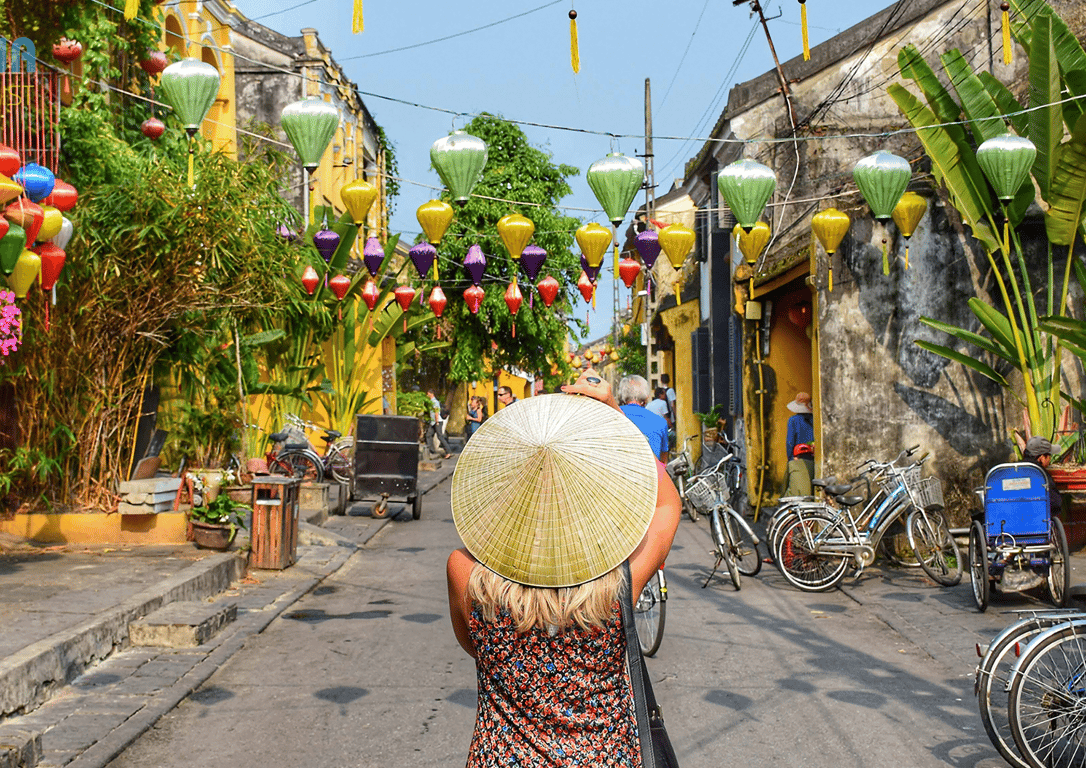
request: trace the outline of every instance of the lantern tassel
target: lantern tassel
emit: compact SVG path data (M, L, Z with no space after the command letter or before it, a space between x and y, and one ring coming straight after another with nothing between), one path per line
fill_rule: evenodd
M1010 65L1012 62L1012 54L1013 50L1012 46L1009 15L1009 7L1007 3L1003 3L1002 8L1001 18L1003 53L1003 60L1005 65Z
M363 9L363 5L362 0L354 0L353 12L352 33L357 34L363 32L364 28Z
M908 270L909 268L909 247L908 240L906 240L905 249L905 269Z
M596 309L596 285L597 284L593 283L592 294L592 309Z
M138 0L126 0L124 11L124 18L129 21L135 18L137 14L139 4Z
M889 265L887 241L884 238L883 243L883 273L886 277L890 274L890 269Z
M803 57L805 61L809 61L811 57L810 54L807 12L805 0L799 0L801 7L801 25L803 49Z
M574 73L579 73L580 69L579 46L577 24L576 20L577 14L575 10L569 11L570 23L571 66Z
M515 338L516 336L516 326L515 321L513 321L512 326L512 337Z
M829 266L828 273L828 291L831 292L833 291L833 282L832 261Z
M192 139L190 136L189 143L188 168L188 185L191 189L195 187L194 172L194 155L195 147Z
M676 306L681 305L681 285L680 281L675 281L673 285L676 302Z

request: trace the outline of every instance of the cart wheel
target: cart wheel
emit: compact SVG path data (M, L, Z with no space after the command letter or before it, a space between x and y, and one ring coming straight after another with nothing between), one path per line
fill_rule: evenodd
M968 550L970 574L974 599L979 611L984 612L989 604L990 590L986 536L983 525L980 521L973 521L970 530L969 548Z
M421 495L416 495L411 499L412 509L412 516L414 520L419 520L421 517L422 506Z
M372 516L376 518L383 518L387 515L388 509L388 495L383 495L381 499L375 503L372 509Z
M1056 607L1063 608L1067 607L1069 602L1070 582L1069 552L1064 527L1059 518L1051 518L1053 536L1051 558L1048 575L1048 589L1052 602Z

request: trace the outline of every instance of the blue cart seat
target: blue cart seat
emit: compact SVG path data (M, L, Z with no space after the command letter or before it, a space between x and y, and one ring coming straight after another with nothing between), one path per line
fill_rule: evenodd
M986 533L990 543L1002 534L1010 534L1020 544L1048 542L1050 535L1049 479L1043 469L1035 464L1026 462L999 464L988 472L985 482L985 517Z

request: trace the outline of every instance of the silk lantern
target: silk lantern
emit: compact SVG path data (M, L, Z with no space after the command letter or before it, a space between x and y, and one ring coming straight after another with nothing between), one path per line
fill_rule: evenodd
M303 273L301 280L303 286L309 295L313 295L317 286L320 282L320 278L317 272L311 265L307 265Z
M529 279L534 282L547 256L546 250L539 246L535 245L529 245L521 252L521 263Z
M25 198L19 198L5 209L4 216L11 222L19 225L25 230L26 240L25 246L29 247L35 241L44 218L44 213L41 207Z
M583 254L580 257L580 265L590 281L595 283L602 268L601 264L594 267L590 265Z
M78 193L75 187L66 181L56 179L52 191L43 201L45 205L54 207L63 213L72 209L78 201Z
M62 92L65 97L69 97L71 93L70 78L71 65L81 57L83 53L83 45L78 41L62 37L59 41L52 46L52 51L55 58L66 66L70 70L64 74L62 86Z
M340 235L332 230L323 229L316 231L313 235L313 243L316 248L326 263L330 263L333 256L340 243Z
M464 263L465 268L469 271L474 285L479 286L486 267L487 261L485 256L481 248L478 244L474 244L468 249Z
M536 288L539 293L544 304L549 309L556 299L560 289L560 285L554 277L549 275L536 284Z
M522 253L528 245L535 230L535 224L529 219L519 214L509 214L499 220L496 227L502 241L514 262L520 259Z
M437 252L433 245L427 242L415 244L409 251L409 255L419 275L420 279L426 279L435 262Z
M984 141L976 151L977 161L1001 202L1006 203L1012 200L1027 178L1037 153L1036 147L1029 139L1011 134L1004 134Z
M640 160L626 156L620 153L611 153L590 165L586 174L587 182L612 224L616 227L622 223L635 196L642 186L644 178L644 167Z
M377 197L378 191L375 185L362 179L356 179L343 186L340 190L340 196L345 207L356 225L360 226L364 224L366 217Z
M482 302L485 297L485 291L479 285L473 285L466 289L463 294L466 303L472 314L477 314Z
M351 279L345 275L336 275L329 280L329 286L332 291L338 300L342 301L351 286Z
M927 200L913 191L906 191L892 212L892 217L901 234L905 239L905 268L909 269L909 240L922 219L927 207Z
M0 144L0 174L7 177L13 176L19 169L22 165L21 154L13 148L6 145Z
M375 281L369 279L363 289L362 294L363 300L370 311L374 309L379 299L379 291Z
M637 234L635 241L635 246L647 269L652 269L661 249L657 232L651 228Z
M30 288L38 277L41 269L41 258L31 250L24 249L20 254L8 279L9 284L18 299L25 298Z
M854 166L853 175L855 181L876 219L882 221L891 219L893 210L904 192L911 177L911 167L906 160L885 150L881 150L862 159Z
M763 221L758 221L749 231L740 229L736 236L738 246L748 264L755 265L770 240L771 232L769 225Z
M575 233L575 238L588 265L597 270L601 267L604 255L612 242L612 232L596 222L591 222L577 229Z
M415 289L406 285L398 285L394 291L394 295L397 302L405 313L409 308L416 295Z
M628 289L632 288L635 281L640 271L641 266L636 260L629 258L623 258L620 262L619 273L622 280Z
M429 307L436 317L440 318L447 304L447 299L440 286L434 286L430 294L428 301Z
M44 243L37 246L32 250L39 256L41 263L40 284L42 291L50 291L57 281L63 269L67 255L63 249L51 243Z
M150 78L163 72L170 63L165 53L157 50L148 50L146 58L140 61L139 65Z
M43 217L42 224L37 235L38 241L48 241L55 237L61 230L63 223L63 216L59 210L51 206L42 206Z
M24 192L23 187L5 175L0 175L0 205L3 205L21 196Z
M449 204L443 201L434 199L423 204L416 210L416 217L422 227L428 241L435 245L439 244L453 218L453 209Z
M316 170L340 123L340 113L334 106L320 97L314 96L294 102L283 108L280 119L282 128L296 151L304 168L311 174Z
M586 302L590 302L594 294L595 285L583 270L577 282L578 289Z
M512 324L512 337L515 338L516 334L516 328L515 317L523 301L523 296L516 281L512 281L508 286L503 298L513 319Z
M6 275L10 275L14 269L20 256L26 245L26 234L24 229L15 222L10 222L7 232L0 239L0 270Z
M745 230L751 230L757 223L775 189L776 179L774 172L767 166L748 158L739 160L730 164L719 172L717 179L718 190L735 216L739 227Z
M26 195L33 203L40 203L52 193L56 179L52 171L36 163L27 163L14 174L12 180L21 185L24 189Z
M150 140L155 141L161 137L165 131L165 125L161 120L152 117L144 121L141 125L140 129L142 134Z
M695 232L684 224L676 223L664 228L659 234L659 239L661 246L671 265L677 274L681 270L683 263L693 246L696 238ZM674 285L674 293L677 305L681 303L680 281L676 279Z
M70 219L66 217L62 217L62 222L60 230L50 241L62 249L66 249L74 234L74 227ZM8 223L6 219L0 219L0 223L3 225L0 229L0 238L7 232L7 227Z
M829 257L828 278L828 290L832 292L833 286L832 270L833 262L832 256L842 241L850 226L850 218L843 212L831 207L816 214L812 218L812 229L816 237Z
M430 151L431 161L439 176L452 195L454 202L462 204L468 200L472 190L481 177L488 158L488 149L484 141L463 131L456 131L452 134L439 139L432 144Z
M165 99L175 111L184 126L189 138L188 175L188 184L191 188L194 184L194 159L195 145L193 139L217 95L221 81L219 73L213 66L199 59L190 57L169 65L161 74L161 85Z
M371 237L366 240L363 249L363 261L367 269L372 277L376 277L380 269L385 258L385 251L379 240L375 237Z

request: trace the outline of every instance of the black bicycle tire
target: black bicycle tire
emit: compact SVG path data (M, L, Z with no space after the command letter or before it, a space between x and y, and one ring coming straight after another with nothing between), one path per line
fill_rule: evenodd
M751 533L746 526L733 520L735 531L736 561L739 572L743 575L752 577L757 575L760 571L762 566L762 557Z
M980 521L975 521L971 523L968 556L970 568L970 577L973 597L979 612L985 612L989 604L991 587L988 566L987 545L986 534Z
M824 514L807 512L802 515L797 514L791 521L785 522L780 530L774 555L776 564L784 577L791 585L804 592L823 592L837 587L846 575L849 565L849 557L840 555L823 555L816 553L807 556L816 558L819 562L836 563L827 572L825 578L813 579L805 579L798 570L793 570L791 566L796 560L795 547L803 545L802 541L795 541L796 534L804 528L817 524L822 524L831 530L840 529L840 524ZM845 533L841 531L840 536L844 539ZM786 551L790 545L793 551Z
M639 644L643 655L649 657L655 655L661 645L664 632L664 627L666 616L666 601L663 597L660 585L660 575L658 570L642 590L642 596L636 603L634 607L635 626L637 630ZM652 610L658 610L656 621L640 618L647 611L637 611L642 605L642 600L646 592L650 593L653 603ZM646 643L646 635L650 637Z
M741 576L735 563L733 547L727 528L724 522L724 516L718 505L710 511L710 532L715 548L715 554L718 559L728 570L729 578L737 592L741 587Z
M324 458L324 463L333 479L342 484L351 484L353 480L353 466L349 458L332 445L328 453Z
M1055 566L1055 556L1049 567L1047 582L1048 592L1055 606L1061 608L1067 607L1070 599L1070 579L1069 550L1065 532L1062 521L1054 516L1051 520L1055 548L1059 554L1061 565L1058 580L1060 587L1059 594L1054 587L1057 581L1053 573Z
M1066 692L1067 678L1079 680L1086 657L1086 628L1069 624L1029 644L1018 661L1009 694L1008 712L1011 730L1019 752L1030 768L1071 768L1086 765L1086 721L1076 715L1081 694ZM1057 740L1057 733L1062 730L1075 735L1067 741L1077 742L1076 755L1069 757L1061 751L1058 763L1052 760L1057 747L1047 748L1043 742ZM1065 729L1058 725L1062 716L1073 723ZM1066 660L1073 668L1064 672L1061 667Z
M721 517L723 535L726 540L722 551L726 554L725 563L728 568L729 576L735 590L740 591L742 584L741 573L738 566L736 540L733 529L733 522L729 514L717 507L717 512Z
M933 511L929 512L914 508L907 517L906 526L910 543L923 570L931 579L941 586L952 587L960 583L962 576L962 561L960 549L950 532L942 512ZM954 565L952 569L944 556L943 547L948 544L953 551ZM922 555L918 540L932 548L932 555L930 559ZM936 558L940 564L936 565Z
M307 482L322 483L324 478L324 471L321 462L307 451L286 449L279 453L269 465L269 470L271 474L298 478ZM309 467L299 472L300 467Z

